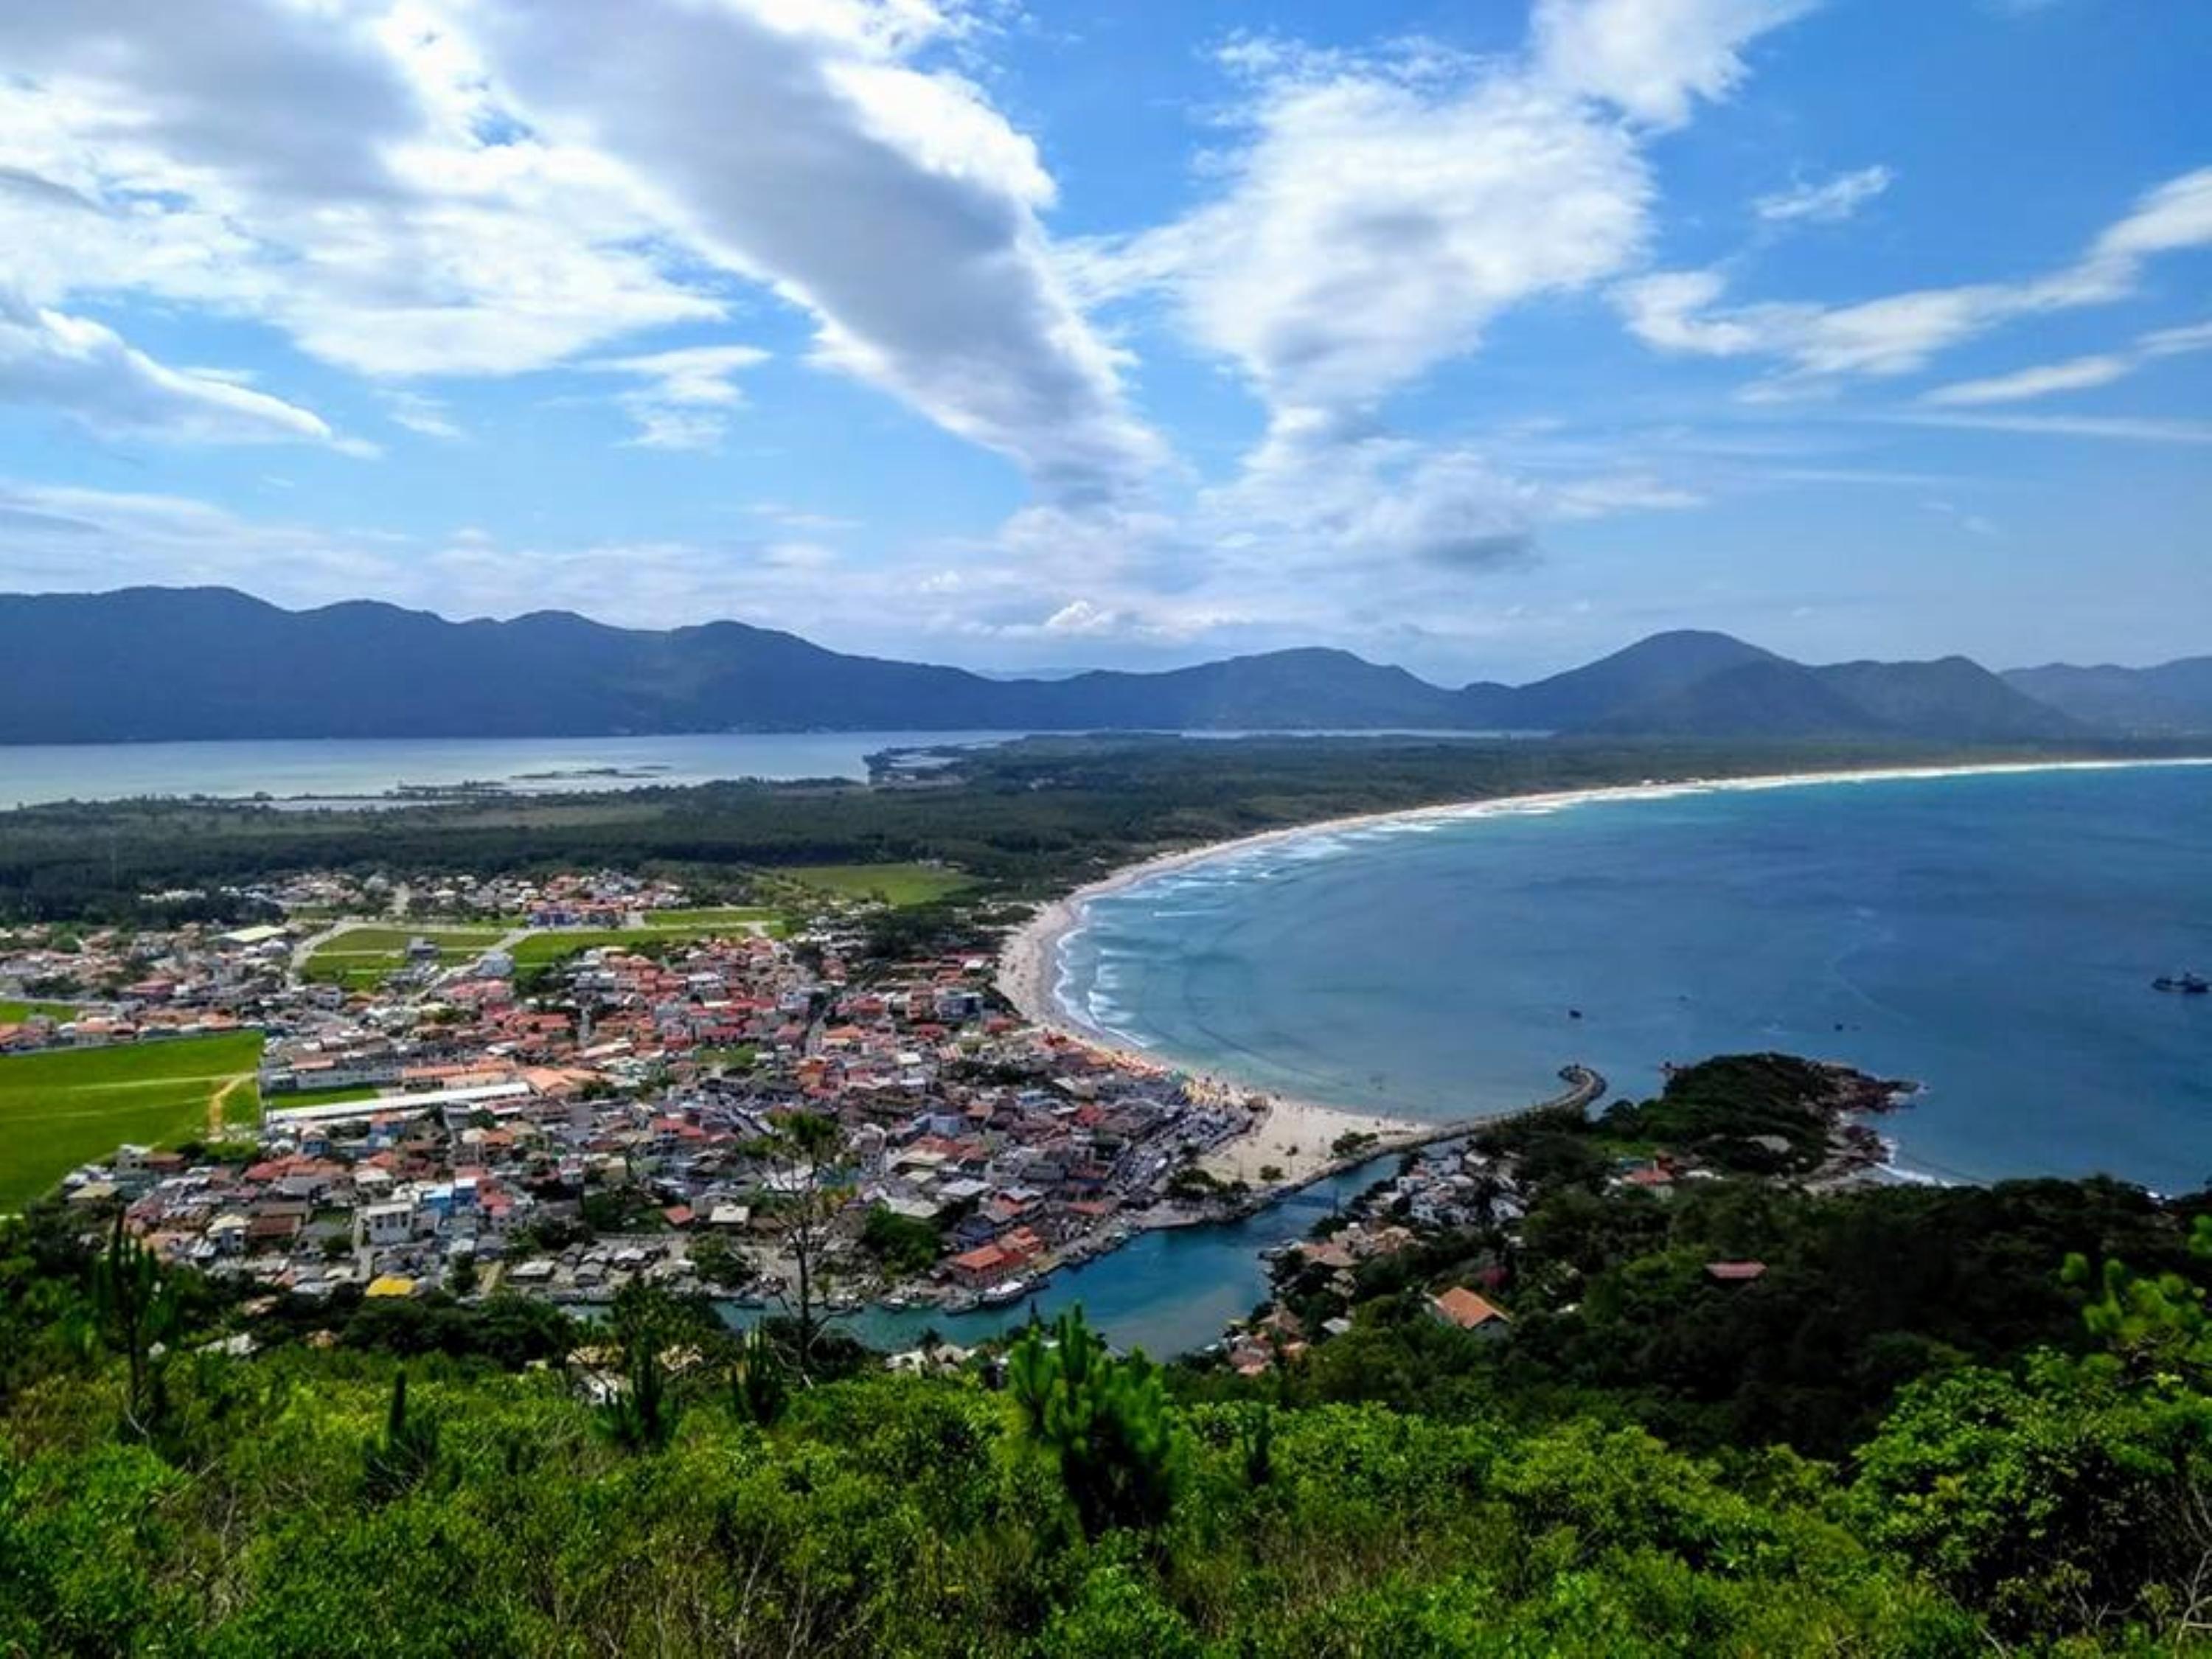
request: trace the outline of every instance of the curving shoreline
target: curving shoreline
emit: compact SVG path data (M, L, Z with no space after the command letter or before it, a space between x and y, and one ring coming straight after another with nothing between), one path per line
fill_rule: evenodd
M1599 801L1673 799L1693 794L1993 775L2212 766L2212 757L2002 763L1957 766L1897 767L1653 782L1495 797L1320 820L1166 853L1137 861L1040 907L1000 947L996 979L999 990L1026 1020L1086 1045L1115 1053L1133 1065L1158 1068L1164 1057L1116 1040L1061 1003L1058 993L1060 946L1068 935L1084 925L1090 903L1167 872L1311 836L1395 825L1557 811ZM1285 1097L1228 1078L1209 1081L1267 1100L1266 1116L1205 1161L1212 1173L1261 1185L1295 1185L1328 1165L1329 1143L1348 1131L1376 1134L1383 1148L1434 1126ZM1262 1183L1257 1171L1270 1164L1285 1171L1282 1182Z

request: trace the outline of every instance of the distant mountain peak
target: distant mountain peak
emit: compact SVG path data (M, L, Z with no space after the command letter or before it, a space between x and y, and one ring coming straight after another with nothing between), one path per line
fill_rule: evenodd
M954 668L840 653L791 634L725 618L663 631L613 627L562 609L462 623L371 599L290 611L228 588L135 588L95 594L0 595L0 743L191 738L533 736L740 730L1488 729L1688 736L1858 737L1966 741L2033 741L2114 727L2212 731L2212 658L2153 671L2039 669L1998 678L1960 655L1917 663L1854 662L1808 668L1721 631L1684 628L1654 634L1594 662L1520 687L1484 681L1449 690L1336 647L1294 647L1152 672L1095 669L1051 678L988 677ZM2093 710L2115 698L2136 712L2118 721Z

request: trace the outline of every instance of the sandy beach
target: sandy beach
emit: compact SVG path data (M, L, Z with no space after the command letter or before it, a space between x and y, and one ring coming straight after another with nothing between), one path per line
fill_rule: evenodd
M1687 780L1500 797L1322 820L1164 854L1127 866L1042 907L1004 942L998 963L997 987L1026 1020L1150 1069L1162 1066L1162 1057L1117 1043L1062 1006L1057 994L1060 944L1082 923L1090 902L1168 872L1304 837L1391 825L1558 811L1596 801L1666 799L1690 794L1936 778L2169 766L2212 766L2212 760L2191 757L2008 763L1952 767L1868 769L1850 771ZM1204 1162L1212 1174L1263 1184L1260 1170L1273 1166L1291 1183L1310 1176L1332 1162L1331 1144L1347 1131L1375 1134L1385 1143L1419 1133L1430 1127L1408 1120L1357 1112L1243 1087L1232 1079L1209 1080L1227 1091L1261 1095L1268 1109L1252 1131L1218 1150Z

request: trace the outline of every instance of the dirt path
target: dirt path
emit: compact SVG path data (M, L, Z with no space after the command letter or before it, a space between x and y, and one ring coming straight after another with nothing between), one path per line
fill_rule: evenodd
M255 1073L243 1073L228 1079L208 1100L207 1136L210 1140L225 1139L225 1109L228 1097L243 1085L254 1081Z

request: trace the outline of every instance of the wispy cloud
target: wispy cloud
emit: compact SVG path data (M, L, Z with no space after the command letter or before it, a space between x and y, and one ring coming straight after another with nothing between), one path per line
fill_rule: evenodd
M1879 164L1838 174L1824 181L1801 181L1787 190L1758 198L1753 205L1758 216L1771 222L1808 222L1824 223L1842 222L1856 216L1859 210L1885 192L1895 177L1889 167Z
M1879 417L1893 423L1933 428L2156 444L2212 445L2212 422L2148 417L1982 414L1968 415L1902 412Z
M1900 375L1919 370L1942 352L2021 318L2110 302L2137 291L2143 266L2156 255L2212 244L2212 167L2173 178L2144 194L2130 212L2100 234L2075 261L2038 279L1917 289L1845 305L1775 301L1724 306L1726 278L1717 270L1662 272L1632 280L1616 289L1615 300L1631 331L1658 350L1721 357L1765 357L1784 364L1784 373L1762 388L1769 394L1790 394L1849 378Z
M2023 401L2061 392L2094 388L2119 381L2154 360L2212 349L2212 322L2154 331L2141 336L2127 350L2081 356L2056 363L2031 367L2001 375L1951 384L1927 392L1923 401L1939 406L1974 406Z
M1385 404L1441 365L1474 353L1494 322L1519 306L1595 290L1644 258L1655 191L1644 145L1650 132L1682 125L1701 101L1729 96L1747 72L1743 53L1758 37L1808 9L1793 0L1541 0L1522 52L1510 58L1466 58L1425 43L1372 53L1307 50L1291 42L1239 40L1224 57L1244 88L1226 150L1210 158L1207 198L1180 220L1128 239L1086 246L1072 262L1080 288L1098 301L1157 295L1187 338L1235 369L1267 409L1268 428L1233 482L1207 494L1214 512L1323 559L1363 555L1458 572L1525 561L1539 520L1563 510L1563 493L1518 481L1473 444L1417 444L1386 428ZM1611 468L1593 475L1581 500L1593 507L1610 486L1615 510L1680 503L1680 491L1614 488Z
M769 352L747 345L714 345L677 349L639 356L590 360L580 366L586 370L635 377L645 384L620 394L620 402L637 427L631 443L648 448L699 450L716 448L726 434L726 414L744 401L733 377L769 360Z
M93 319L35 305L0 289L0 401L56 410L101 434L209 443L311 442L366 454L368 447L341 439L319 416L243 384L234 375L170 368L131 346L112 330Z

